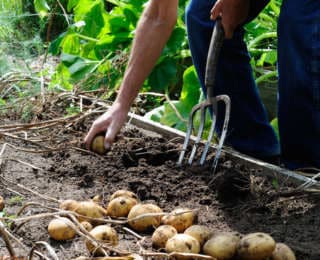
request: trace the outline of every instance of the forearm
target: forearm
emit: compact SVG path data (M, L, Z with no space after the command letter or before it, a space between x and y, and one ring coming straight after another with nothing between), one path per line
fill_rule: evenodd
M178 0L161 0L161 4L159 0L154 0L149 3L139 21L128 64L116 101L119 104L124 108L128 110L138 93L141 86L150 73L158 59L165 45L171 34L176 22Z

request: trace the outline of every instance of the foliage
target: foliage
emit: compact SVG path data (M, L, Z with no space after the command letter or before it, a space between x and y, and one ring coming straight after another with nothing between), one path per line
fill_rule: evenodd
M59 56L60 62L51 78L50 89L57 90L70 91L80 87L85 90L94 90L102 87L106 89L106 96L112 96L122 78L128 58L137 23L142 12L146 1L142 0L42 0L15 0L28 3L28 10L35 9L39 15L38 26L43 33L39 35L34 34L33 38L39 45L34 53L38 54L44 51L45 47L40 40L49 41L49 53ZM202 98L199 89L199 84L191 60L186 35L184 20L184 11L187 0L179 1L179 18L171 37L155 67L148 78L144 83L142 91L152 91L165 93L167 100L163 106L148 114L153 120L184 130L187 117L192 106ZM258 84L273 83L277 80L276 65L277 58L276 49L276 33L277 17L279 13L280 0L273 0L256 19L246 26L246 40L252 57L251 61ZM77 109L70 109L69 113L77 112ZM11 33L16 33L15 27L13 25ZM0 20L0 39L1 33L1 15ZM26 44L23 40L19 44ZM6 49L5 54L10 52ZM34 3L29 7L30 2ZM3 2L12 2L8 0ZM59 20L55 20L58 16Z

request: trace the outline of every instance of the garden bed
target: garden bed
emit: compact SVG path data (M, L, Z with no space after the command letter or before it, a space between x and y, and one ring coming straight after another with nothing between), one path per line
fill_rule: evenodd
M12 240L12 244L17 254L23 256L36 241L46 241L52 246L60 259L72 259L81 255L88 255L84 242L84 238L79 236L71 241L56 242L48 237L47 226L52 217L33 217L40 213L55 212L45 207L58 208L58 200L68 199L87 200L98 194L103 195L105 205L110 195L116 190L127 189L136 193L142 201L155 203L167 213L177 207L187 207L197 210L199 223L207 226L213 231L234 231L244 234L252 232L267 232L277 241L285 243L291 247L299 260L320 260L320 212L319 201L315 194L293 192L298 180L285 174L277 174L273 167L250 159L245 160L228 152L223 153L216 175L212 175L209 165L201 166L186 166L178 167L176 164L182 139L168 135L162 130L158 133L143 124L138 127L130 123L124 128L112 150L104 156L93 154L82 149L82 140L94 117L89 116L75 121L62 121L58 123L26 128L29 141L23 140L25 133L18 131L6 131L0 140L1 160L1 195L5 198L6 208L4 216L12 218L15 224L11 226L10 232L23 243L26 248ZM138 253L142 249L151 251L150 243L150 233L138 234L145 237L142 244L138 238L124 229L125 225L114 225L120 236L120 249ZM9 255L5 244L1 241L0 255ZM28 205L19 216L16 215L23 205L31 202L39 203ZM16 122L2 120L1 125L9 124L17 126ZM214 155L212 150L209 159Z

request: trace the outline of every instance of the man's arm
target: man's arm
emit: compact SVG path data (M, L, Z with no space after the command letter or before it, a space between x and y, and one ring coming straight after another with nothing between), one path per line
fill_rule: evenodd
M118 95L111 108L104 114L94 121L84 141L89 150L93 139L98 133L106 132L105 139L105 147L109 149L117 134L125 123L129 110L141 87L145 79L147 78L158 59L176 24L177 16L178 0L151 0L144 11L137 26L135 38L133 44L131 53L128 64Z

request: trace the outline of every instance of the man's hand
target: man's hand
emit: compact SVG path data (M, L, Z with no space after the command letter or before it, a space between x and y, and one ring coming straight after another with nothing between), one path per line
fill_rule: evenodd
M232 38L234 30L247 19L250 5L250 0L218 0L215 4L211 11L211 18L212 20L216 20L219 16L222 18L222 24L225 31L225 37L228 39Z
M97 134L105 132L105 138L104 145L106 150L110 150L111 146L114 141L116 136L126 121L127 117L128 111L120 106L118 103L114 103L110 109L94 121L89 131L84 140L87 149L91 151L91 145L94 138Z

